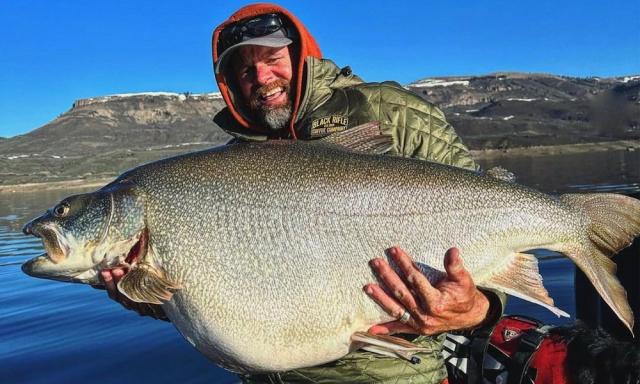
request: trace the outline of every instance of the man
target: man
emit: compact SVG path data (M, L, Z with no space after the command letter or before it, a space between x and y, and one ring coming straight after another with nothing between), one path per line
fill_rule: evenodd
M240 9L214 31L212 45L216 79L222 95L228 107L219 113L214 119L217 124L233 136L245 140L263 140L276 138L299 139L315 139L371 121L379 121L384 132L394 136L393 154L429 160L474 170L478 167L440 110L404 89L395 82L365 83L351 72L350 67L339 68L331 61L322 59L320 51L314 39L297 18L281 7L267 4L255 4ZM258 67L250 65L257 63L257 50L268 56ZM244 67L240 67L242 60L249 60ZM277 93L267 95L272 90Z
M212 45L215 77L227 107L213 118L217 124L238 140L262 141L270 139L295 139L312 140L368 122L379 121L383 132L392 136L394 144L390 154L433 161L474 170L478 167L440 110L392 82L366 83L352 73L349 67L339 68L331 61L322 59L320 50L312 36L296 17L280 6L269 4L253 4L240 9L214 30ZM384 259L373 259L371 266L392 297L376 284L369 284L364 290L384 309L399 321L372 327L370 332L434 335L447 331L476 328L485 323L495 324L502 310L500 299L493 293L482 294L475 286L456 249L451 249L444 258L447 278L435 287L431 286L408 256L400 249L390 248L389 254L399 268L402 277L395 273ZM439 383L447 377L440 351L443 338L441 334L437 337L421 336L412 341L431 350L421 355L423 363L414 365L404 361L362 352L355 352L340 360L321 366L274 374L242 377L245 382L413 382ZM114 285L125 272L122 268L103 272L103 278L111 297L134 307L119 297ZM148 307L145 313L152 315L161 316L156 307Z

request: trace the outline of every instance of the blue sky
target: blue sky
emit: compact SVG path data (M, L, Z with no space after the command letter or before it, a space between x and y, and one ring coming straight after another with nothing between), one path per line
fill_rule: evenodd
M394 80L404 84L429 76L483 74L499 71L541 72L579 76L611 76L640 74L640 0L615 1L434 1L315 1L279 1L299 17L315 36L325 56L342 66L350 65L356 73L368 81ZM214 27L247 1L200 1L128 0L100 1L0 0L0 136L9 137L38 128L70 108L75 99L109 94L154 91L203 93L217 91L211 70L210 37Z

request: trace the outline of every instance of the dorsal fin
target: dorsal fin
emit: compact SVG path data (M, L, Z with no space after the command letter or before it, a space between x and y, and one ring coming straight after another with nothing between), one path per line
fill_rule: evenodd
M512 183L516 183L516 178L515 174L504 168L500 166L495 166L485 171L485 175L507 182Z
M380 123L376 121L363 124L346 130L342 132L332 134L319 140L324 143L334 144L352 151L373 154L382 154L388 152L393 146L393 137L380 131Z

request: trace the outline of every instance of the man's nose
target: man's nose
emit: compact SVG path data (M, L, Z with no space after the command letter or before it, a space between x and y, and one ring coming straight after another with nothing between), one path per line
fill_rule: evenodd
M271 66L267 65L260 64L256 66L256 81L261 85L265 85L270 83L274 81L275 77L272 70L271 71Z

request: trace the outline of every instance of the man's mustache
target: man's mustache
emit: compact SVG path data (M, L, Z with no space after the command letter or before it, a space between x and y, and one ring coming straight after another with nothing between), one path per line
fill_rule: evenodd
M254 91L251 96L250 103L251 107L255 110L261 108L262 104L262 100L268 93L277 88L282 88L285 93L289 96L290 85L290 81L283 79L278 79L270 83L264 85Z

